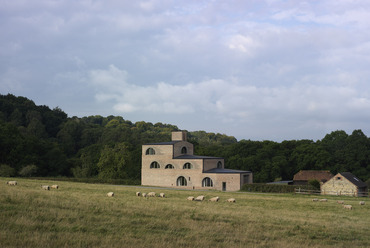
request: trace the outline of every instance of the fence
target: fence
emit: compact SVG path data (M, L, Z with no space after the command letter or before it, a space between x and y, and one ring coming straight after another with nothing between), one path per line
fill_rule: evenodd
M343 196L366 197L370 197L370 193L368 192L358 192L346 191L342 191L338 193L337 191L326 191L322 192L317 190L310 190L299 188L295 188L294 190L296 194L301 194L320 195L326 195Z

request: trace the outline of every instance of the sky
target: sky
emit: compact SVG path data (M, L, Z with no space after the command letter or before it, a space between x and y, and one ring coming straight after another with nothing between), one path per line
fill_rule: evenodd
M0 0L0 93L27 97L39 105L46 105L52 108L59 107L71 117L75 116L108 115L120 116L133 122L142 121L154 123L160 122L178 126L181 130L221 133L241 139L278 141L300 139L320 140L333 131L344 130L349 134L360 128L368 137L370 133L370 0L312 0L308 1L278 0L207 0L153 0L143 1L121 0L11 0Z

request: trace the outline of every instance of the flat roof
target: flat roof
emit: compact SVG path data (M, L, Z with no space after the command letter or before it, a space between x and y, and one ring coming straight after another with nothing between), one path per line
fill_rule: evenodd
M172 145L179 142L183 142L181 141L171 141L167 142L163 142L155 143L149 143L143 145Z
M173 158L176 159L224 159L221 157L215 157L207 156L191 155L181 155Z

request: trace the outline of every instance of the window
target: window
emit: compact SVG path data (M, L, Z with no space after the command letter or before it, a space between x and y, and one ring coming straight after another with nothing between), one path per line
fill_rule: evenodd
M167 164L165 167L165 169L174 169L174 166L171 164Z
M151 169L156 169L160 168L160 166L158 162L155 161L151 163L150 168Z
M177 182L176 185L179 186L187 186L187 179L186 181L185 177L181 176L177 178Z
M217 166L217 168L221 169L222 167L222 162L220 161L218 161Z
M183 167L183 169L192 169L192 164L190 163L185 163Z
M155 150L152 148L148 148L146 151L146 155L155 155Z
M211 179L208 177L207 177L203 179L202 182L202 187L213 187L213 183L212 179Z
M181 152L181 154L187 154L187 148L186 147L182 147Z

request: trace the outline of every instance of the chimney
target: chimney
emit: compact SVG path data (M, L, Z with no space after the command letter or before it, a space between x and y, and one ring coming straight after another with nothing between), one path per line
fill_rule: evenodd
M172 141L187 141L187 132L185 131L176 131L172 132Z

